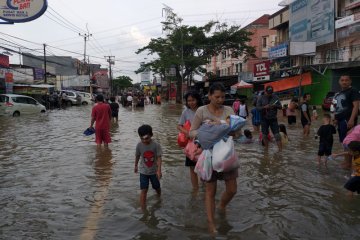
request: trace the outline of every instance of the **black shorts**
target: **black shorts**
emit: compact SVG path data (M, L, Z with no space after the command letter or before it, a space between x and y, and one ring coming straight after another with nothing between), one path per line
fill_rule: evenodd
M118 112L112 112L112 117L117 118L118 118Z
M358 192L356 193L360 194L360 178L359 176L355 176L353 177L352 177L348 180L344 186L344 188L345 188L350 191L353 192Z
M318 152L318 156L330 156L332 153L332 147L333 143L320 143Z
M288 123L289 125L294 124L296 124L296 116L288 116Z
M301 123L303 127L304 127L309 124L309 121L306 119L301 119Z
M196 164L196 162L191 160L187 157L186 156L185 166L194 167Z

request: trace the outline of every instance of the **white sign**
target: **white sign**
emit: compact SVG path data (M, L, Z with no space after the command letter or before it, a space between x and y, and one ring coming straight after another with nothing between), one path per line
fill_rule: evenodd
M360 22L360 19L355 19L355 15L352 15L345 17L336 21L335 23L335 27L336 29L344 27L355 23Z
M316 42L290 42L290 56L303 55L315 55L316 49Z
M47 7L47 0L0 0L0 19L4 20L8 22L16 23L25 22L31 21L39 17L46 11Z

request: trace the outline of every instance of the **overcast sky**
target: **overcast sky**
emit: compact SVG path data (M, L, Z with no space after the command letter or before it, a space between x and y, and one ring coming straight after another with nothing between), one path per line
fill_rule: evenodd
M137 55L133 53L139 48L146 45L150 39L162 36L161 23L164 19L162 15L163 3L172 8L174 12L184 19L183 24L190 25L201 25L213 19L244 26L264 14L272 14L281 8L278 6L279 0L170 0L135 0L131 1L109 0L94 1L78 0L48 0L49 7L44 15L32 22L9 25L0 25L0 33L6 33L33 42L31 43L0 34L0 44L11 44L5 40L33 49L32 53L41 55L42 43L52 46L47 48L50 55L72 56L83 60L84 40L78 33L87 33L86 24L92 36L87 46L87 53L90 57L90 63L101 63L103 67L107 67L103 56L108 55L115 56L114 76L123 75L128 75L137 82L141 79L133 72L139 67L139 63L151 58L145 54ZM12 56L12 63L19 63L19 56ZM80 54L69 53L53 47L75 52Z

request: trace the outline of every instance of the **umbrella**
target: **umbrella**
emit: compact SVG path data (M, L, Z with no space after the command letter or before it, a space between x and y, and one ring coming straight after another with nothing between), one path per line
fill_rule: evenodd
M245 81L241 80L241 81L231 86L232 89L236 89L249 88L253 88L253 84L247 83Z

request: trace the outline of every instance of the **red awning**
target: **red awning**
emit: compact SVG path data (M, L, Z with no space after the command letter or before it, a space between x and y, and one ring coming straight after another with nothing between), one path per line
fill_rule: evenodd
M241 80L241 81L231 86L231 88L236 89L249 88L253 88L253 85L245 82L246 81Z
M301 84L301 86L311 85L312 83L312 79L311 74L312 73L309 72L299 75L274 82L264 84L264 88L265 90L267 86L272 86L274 90L274 92L278 92L294 88L298 88Z

